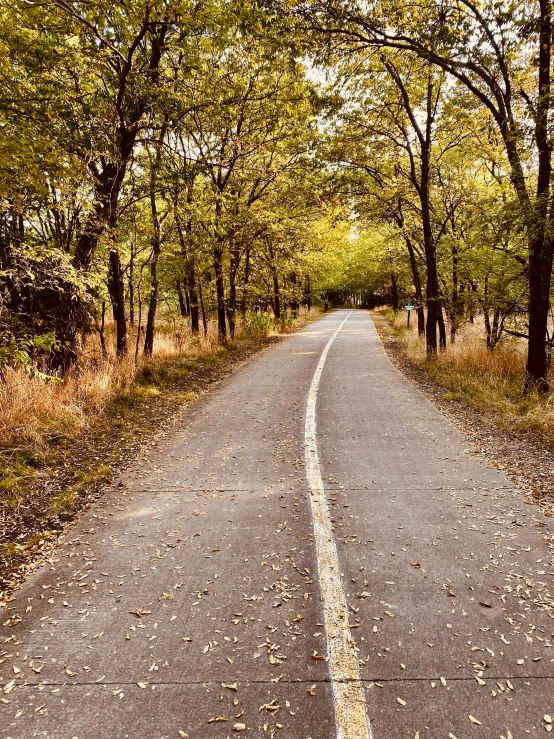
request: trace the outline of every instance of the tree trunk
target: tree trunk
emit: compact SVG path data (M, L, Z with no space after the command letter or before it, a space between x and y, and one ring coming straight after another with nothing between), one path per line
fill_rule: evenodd
M227 340L227 329L226 318L225 299L223 269L223 252L222 248L219 244L214 247L213 254L213 261L215 274L216 284L217 314L218 330L218 339L220 344L226 344Z
M450 335L451 343L454 343L461 316L461 311L459 291L458 272L458 266L459 258L457 246L453 244L451 252L452 252L452 281L451 302L450 327Z
M235 338L236 308L236 280L235 273L231 269L229 277L229 299L226 307L229 330L231 341Z
M190 304L191 331L194 336L199 335L199 311L198 294L196 282L196 270L194 257L190 256L186 261L185 266L185 276Z
M399 299L398 288L395 274L391 272L391 301L393 310L396 316L399 310Z
M272 246L268 242L268 248L270 259L270 267L272 276L273 290L273 312L276 320L281 320L281 309L280 288L277 269L275 263L275 255Z
M240 253L235 244L234 243L231 249L231 254L229 274L229 298L227 306L227 315L231 340L235 338L236 318L236 277L240 262Z
M311 311L311 283L310 276L308 273L305 280L305 303L308 313Z
M414 284L418 326L418 336L421 337L425 335L425 314L423 304L423 297L420 273L417 261L414 247L410 239L406 235L404 238L408 251L413 282Z
M127 327L126 323L123 273L119 253L116 247L112 246L109 255L109 267L108 284L109 292L112 304L113 316L116 326L116 351L118 356L124 356L127 352Z
M552 246L547 238L539 237L532 242L529 247L529 299L528 308L529 334L525 389L526 393L534 387L541 393L548 392L549 384L547 380L548 362L546 339L550 304L550 283L552 268Z
M428 358L437 353L437 329L442 319L441 297L439 287L436 252L436 245L433 234L431 214L430 191L431 154L433 145L434 99L436 92L431 71L429 66L426 95L426 109L425 124L422 128L412 106L408 92L396 68L390 62L385 62L385 66L401 92L404 107L419 141L419 173L416 167L416 157L407 138L406 144L410 152L410 176L412 183L418 194L421 208L421 216L423 231L423 242L427 274L426 297L427 310L426 341Z
M492 333L492 344L491 349L494 349L499 340L500 336L499 324L500 322L500 312L496 308L493 314Z
M486 344L488 349L492 351L493 347L492 336L492 330L490 320L490 314L488 309L485 309L483 313L486 335Z
M150 296L146 327L144 347L144 355L148 357L152 357L154 343L155 323L157 308L159 289L158 267L160 252L160 246L154 246L153 253L150 264L150 271L151 279Z
M437 320L438 318L439 340L439 348L444 351L447 345L446 338L446 330L443 311L441 302L438 305L438 313Z
M276 320L281 320L281 312L280 289L279 282L277 273L274 267L273 272L273 309Z
M187 240L179 217L177 213L177 204L175 203L174 208L175 218L182 254L184 258L184 277L189 303L191 322L191 331L194 336L198 335L199 331L199 308L197 284L196 273L196 262L192 248L187 248ZM192 194L191 187L189 187L187 198L189 205L192 201ZM192 227L191 222L189 219L188 231L190 234ZM205 331L208 331L204 325Z
M475 315L475 300L478 301L478 297L471 297L470 302L469 309L469 313L468 317L471 324L474 325ZM472 296L477 296L478 291L478 287L476 283L472 281L470 281L471 292Z
M549 116L551 105L551 80L550 76L552 35L551 20L552 7L550 0L540 0L539 54L538 75L539 93L534 114L535 126L535 135L538 157L538 167L535 212L530 225L529 252L529 305L528 310L529 330L528 353L526 369L525 393L534 387L541 393L547 392L549 388L547 377L548 365L547 344L546 346L554 242L547 226L547 217L551 227L554 222L554 203L551 202L549 215L548 202L551 197L551 143L549 139Z
M183 318L187 316L187 306L185 300L181 283L178 279L176 282L176 289L178 297L180 312L181 317Z
M141 275L137 287L138 316L138 322L136 338L135 347L135 356L134 354L135 366L137 363L139 351L142 326L142 296L141 291L142 271L141 267Z
M128 269L128 291L129 313L129 322L131 326L134 326L135 318L134 281L134 268L135 246L134 239L131 243L130 259Z
M439 294L438 274L437 270L436 257L431 231L430 216L428 207L425 207L426 213L424 217L424 232L427 231L425 236L426 242L425 246L427 273L426 298L427 310L427 318L425 334L426 338L427 352L428 356L433 356L437 351L437 329L439 318L439 312L441 308Z
M426 335L427 355L432 356L437 353L437 325L440 330L439 313L442 320L442 312L440 296L435 244L432 231L430 200L430 184L429 180L430 170L430 141L427 140L426 145L422 147L421 180L419 193L420 197L426 263L427 279L426 293L427 315Z
M247 304L247 297L248 287L250 275L250 246L247 245L245 255L245 262L243 282L243 287L241 301L241 314L243 318L246 314Z
M150 175L150 206L153 230L152 245L152 254L150 262L151 289L145 336L144 349L145 356L151 357L153 352L155 327L159 289L159 283L158 268L162 245L161 236L161 224L156 201L158 172L161 159L162 144L168 125L164 123L161 130L159 138L156 142L154 159L150 163L151 170Z
M198 287L202 317L204 335L207 336L208 332L208 326L203 297L203 295L201 279L199 277L198 282Z
M290 277L292 288L292 297L290 306L291 310L292 318L294 319L298 318L299 304L298 298L296 293L297 287L297 277L295 272L292 272Z
M96 325L96 331L98 332L101 344L103 358L108 358L109 354L107 348L105 337L105 321L106 303L102 300L101 311L101 322L100 326Z
M490 316L488 304L488 282L489 278L487 273L484 278L483 297L483 303L482 301L484 322L486 334L486 343L488 349L492 349L492 333L490 320ZM475 286L472 284L473 287L477 287Z

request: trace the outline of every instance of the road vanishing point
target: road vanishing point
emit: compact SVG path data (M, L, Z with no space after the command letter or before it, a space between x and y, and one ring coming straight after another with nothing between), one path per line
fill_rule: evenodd
M7 605L0 649L0 735L4 739L179 739L219 739L242 736L263 739L518 739L548 735L554 719L554 524L502 473L473 451L467 439L389 362L367 311L339 309L251 359L180 416L174 427L142 455L70 530L46 563L32 574Z

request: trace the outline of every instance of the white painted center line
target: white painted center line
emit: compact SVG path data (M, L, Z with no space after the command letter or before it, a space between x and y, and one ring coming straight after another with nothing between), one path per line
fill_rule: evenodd
M319 385L328 352L337 335L352 313L351 310L326 344L313 377L308 396L305 425L305 458L310 497L319 578L322 596L328 652L329 668L333 691L337 739L374 739L366 710L366 706L353 639L350 631L346 599L342 584L336 547L318 457L316 435L316 407Z

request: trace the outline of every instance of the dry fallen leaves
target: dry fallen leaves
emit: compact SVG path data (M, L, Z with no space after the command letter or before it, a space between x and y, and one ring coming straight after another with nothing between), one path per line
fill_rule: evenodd
M311 659L316 660L327 661L327 656L319 654L316 652L314 652L310 657Z

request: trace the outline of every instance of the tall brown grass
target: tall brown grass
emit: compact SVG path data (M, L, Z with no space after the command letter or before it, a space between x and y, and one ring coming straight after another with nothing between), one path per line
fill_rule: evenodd
M136 333L129 336L129 352L124 358L115 358L115 328L110 322L106 327L106 342L109 356L103 358L98 334L90 334L84 339L79 352L79 360L75 369L61 380L46 381L26 370L5 368L3 382L0 388L0 450L7 452L21 448L40 449L44 444L56 439L73 436L86 428L92 418L96 417L114 395L126 392L133 384L137 375L147 363L182 355L193 358L213 351L217 344L217 327L210 321L206 336L193 337L187 325L183 322L161 324L157 331L152 359L146 359L141 351L135 359Z
M387 321L399 342L402 352L408 361L424 370L432 379L446 389L445 398L463 402L478 411L492 414L499 425L507 429L539 435L550 447L554 448L554 391L540 397L535 391L524 396L523 391L525 375L526 345L523 340L505 336L493 352L487 348L482 320L476 319L475 324L467 324L459 331L453 344L449 342L446 350L430 360L426 355L425 340L418 338L415 326L407 328L405 314L396 315L390 310L380 310L379 314ZM554 384L553 376L550 383Z
M95 331L82 338L77 365L66 377L46 381L26 370L5 368L0 388L0 473L3 459L7 459L12 452L40 451L51 442L71 438L88 427L114 396L127 393L133 386L137 377L149 364L156 365L175 356L192 360L211 355L217 360L218 342L217 323L208 320L207 332L201 331L199 336L192 335L188 321L169 316L162 316L156 327L153 356L147 359L142 352L143 334L139 337L139 353L135 356L137 340L136 330L131 329L128 339L129 353L121 359L116 357L115 325L110 321L106 323L105 336L108 357L103 356L99 335ZM238 323L233 345L259 339L262 335L254 337L247 324ZM294 330L292 323L277 327L268 320L262 334ZM308 314L303 314L301 322L309 318ZM313 317L318 311L312 308Z

